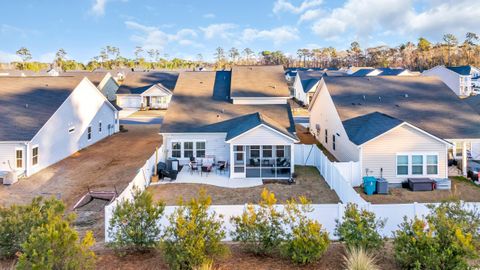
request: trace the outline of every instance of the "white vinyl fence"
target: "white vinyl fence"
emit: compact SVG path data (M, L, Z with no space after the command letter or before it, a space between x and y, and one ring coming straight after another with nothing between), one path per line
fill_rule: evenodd
M358 186L361 182L361 178L359 164L358 162L331 162L320 149L315 145L309 145L297 144L295 147L295 164L298 165L315 166L331 188L336 192L342 202L346 203L350 202L358 204L365 204L366 202L353 188L353 186Z
M338 195L342 203L334 204L318 204L312 205L313 211L307 215L322 224L323 228L328 232L331 239L333 240L337 239L334 235L336 220L342 220L347 203L355 203L360 207L376 213L377 218L385 219L386 223L384 228L381 232L382 236L391 237L393 233L403 221L404 217L411 219L416 216L421 217L429 213L428 204L423 203L401 204L372 204L365 201L352 187L352 182L346 179L344 175L349 175L348 170L354 170L354 165L347 166L347 165L329 161L321 151L315 145L313 148L309 146L298 146L302 150L295 151L295 155L296 165L306 165L315 166L326 180L328 184ZM111 240L108 234L108 228L114 209L120 200L132 200L132 191L134 186L143 189L148 185L152 172L155 159L155 153L144 165L129 185L120 195L115 201L105 207L105 242L110 242ZM227 233L226 241L231 240L230 235L233 227L230 221L230 217L240 215L245 209L246 205L212 205L209 211L215 211L218 215L222 215L223 223ZM159 222L164 227L169 226L167 218L174 210L176 206L167 206L165 209L165 214ZM480 209L480 203L465 203L466 207L473 209ZM285 206L277 205L281 209ZM158 153L162 153L162 148Z
M150 183L151 176L153 175L156 159L158 162L163 161L162 155L164 146L161 146L158 150L158 155L156 158L156 151L152 155L138 171L134 178L122 192L116 197L114 201L107 205L104 210L105 212L105 239L107 239L108 230L110 220L112 216L113 211L119 202L125 200L133 200L133 193L135 188L141 191L145 190Z

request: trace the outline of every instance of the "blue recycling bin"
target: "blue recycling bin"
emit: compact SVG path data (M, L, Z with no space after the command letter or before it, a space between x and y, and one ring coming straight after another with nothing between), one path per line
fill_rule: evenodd
M364 190L365 194L369 195L373 195L376 189L376 178L372 176L367 176L363 177L363 182Z

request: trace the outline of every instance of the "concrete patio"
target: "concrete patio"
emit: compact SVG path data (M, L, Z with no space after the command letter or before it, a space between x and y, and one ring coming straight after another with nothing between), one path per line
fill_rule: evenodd
M179 184L183 183L190 184L204 184L227 188L245 188L259 186L263 185L262 179L258 178L250 178L234 179L230 179L228 172L224 172L223 174L219 173L214 170L208 174L197 172L190 173L188 166L183 166L183 167L177 176L177 179L173 181L167 180L161 180L156 183L152 183L151 186L157 185L168 184Z

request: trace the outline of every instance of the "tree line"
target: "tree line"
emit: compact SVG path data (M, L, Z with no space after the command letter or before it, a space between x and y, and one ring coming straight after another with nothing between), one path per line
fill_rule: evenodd
M98 54L85 64L68 58L67 53L63 48L58 50L52 63L31 62L32 56L29 50L25 47L20 48L16 53L22 61L12 63L17 69L38 71L49 67L53 67L63 70L93 70L99 68L109 69L120 68L165 69L193 69L203 67L215 69L222 69L229 68L234 65L283 65L287 67L297 67L336 68L348 66L397 67L407 68L411 70L422 71L438 65L456 66L461 65L480 65L480 38L476 33L468 32L462 40L451 34L445 34L440 42L432 42L423 37L418 38L417 43L409 42L393 47L383 45L374 47L362 48L359 42L353 41L347 50L338 50L334 47L316 48L309 49L305 48L298 49L295 55L285 53L279 50L274 51L266 50L256 52L247 47L242 50L233 47L228 50L218 46L213 53L214 61L205 61L202 54L197 54L195 60L189 60L178 58L169 59L167 54L162 55L158 49L147 49L137 46L134 51L134 58L127 58L122 55L118 47L108 45L102 48Z

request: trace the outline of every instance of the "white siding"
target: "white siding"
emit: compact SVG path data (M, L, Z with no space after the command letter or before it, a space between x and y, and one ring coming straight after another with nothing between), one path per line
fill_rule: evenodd
M83 148L93 144L106 137L118 131L118 124L116 121L117 112L94 86L85 78L77 87L40 130L35 136L29 144L28 155L28 166L29 164L28 176L67 157ZM39 160L38 165L31 167L31 158L32 150L37 144L39 148ZM91 140L87 140L87 128L91 125L92 129L92 136ZM102 133L99 132L99 124L100 120L102 124ZM71 134L69 130L72 126L76 129ZM109 124L112 128L108 129Z
M225 143L226 133L180 133L176 134L162 134L166 152L164 156L165 158L171 157L172 153L172 141L200 141L204 140L206 143L206 155L214 155L217 161L221 160L225 161L229 161L229 144ZM186 159L180 159L186 163Z
M116 99L116 93L119 87L111 75L108 74L100 83L98 86L98 88L103 95L110 101L112 101Z
M298 72L297 75L295 77L294 86L293 84L294 90L294 94L296 99L304 103L305 103L306 97L305 93L304 92L303 87L301 83L300 76L299 78Z
M264 126L260 126L253 129L235 138L231 142L231 144L236 145L289 145L294 144L292 140L279 133Z
M117 95L117 105L122 108L134 108L138 109L141 107L142 97L139 95Z
M447 144L441 142L419 131L404 125L389 132L372 141L365 143L362 147L362 157L361 172L364 177L367 168L370 176L380 177L380 169L383 168L383 177L391 183L400 183L409 177L396 177L396 157L397 153L434 153L438 154L438 161L439 165L438 170L439 173L438 178L447 178L446 174L447 158L446 154L447 150Z
M454 92L458 95L460 96L461 95L460 90L460 75L450 70L443 66L437 66L433 68L428 70L427 70L422 73L423 76L435 76L439 78L441 80Z
M354 161L359 161L359 152L358 147L349 140L345 130L326 86L322 82L318 90L319 92L315 102L310 109L310 131L321 144L341 162ZM341 136L336 136L336 150L333 150L332 139L332 135L337 134ZM325 144L325 129L328 129L328 142ZM318 134L316 128L318 123L320 127L320 131Z
M18 142L18 143L14 142L4 143L0 142L0 171L13 171L11 170L17 171L17 175L22 174L25 170L25 163L26 159L25 157L26 153L25 148L26 150L26 146L25 143ZM16 151L17 149L21 149L25 152L23 152L23 156L24 162L23 169L17 169L16 166Z

